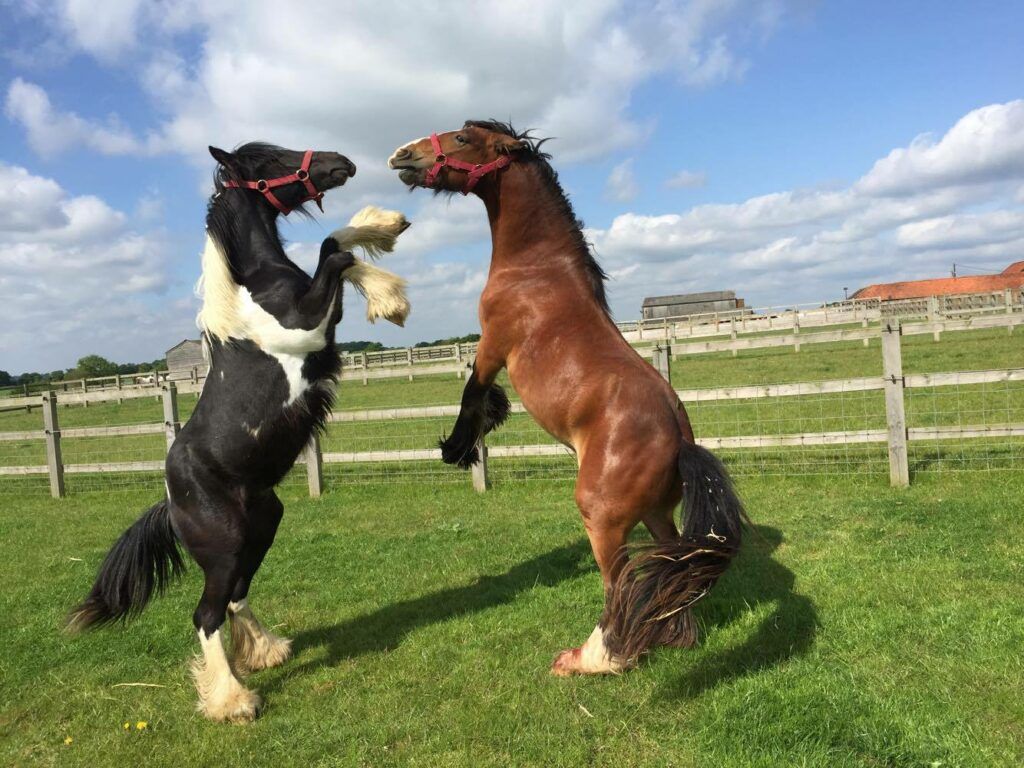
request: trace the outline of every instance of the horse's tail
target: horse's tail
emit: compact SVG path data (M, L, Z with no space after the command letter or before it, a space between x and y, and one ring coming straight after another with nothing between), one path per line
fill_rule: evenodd
M684 440L678 460L683 489L683 522L681 535L673 541L647 544L632 550L630 559L621 571L609 596L602 622L606 646L616 657L628 661L654 646L671 644L677 638L684 612L705 596L728 567L739 548L742 528L746 518L742 503L733 488L727 472L721 461L705 448Z
M68 629L80 630L134 617L142 611L154 592L161 593L169 583L183 571L184 563L176 535L171 524L168 502L164 500L154 505L124 532L108 553L100 569L93 587L87 598L68 615Z

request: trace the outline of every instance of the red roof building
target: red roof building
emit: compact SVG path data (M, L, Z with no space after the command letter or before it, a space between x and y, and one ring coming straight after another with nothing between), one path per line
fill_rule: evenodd
M1024 261L1018 261L1009 266L998 275L977 275L869 285L859 290L850 297L856 299L878 299L885 300L928 297L946 295L984 293L1024 287Z

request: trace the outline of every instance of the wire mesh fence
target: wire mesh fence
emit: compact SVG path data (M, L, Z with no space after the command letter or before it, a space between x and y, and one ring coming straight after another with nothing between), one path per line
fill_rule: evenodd
M889 443L885 376L851 379L681 391L698 440L717 452L737 476L764 475L853 474L884 478L889 466ZM461 382L448 379L343 390L341 402L358 402L363 408L336 411L320 441L325 486L393 482L469 483L466 472L441 464L437 443L454 425ZM900 385L905 411L906 452L911 473L978 470L993 471L1019 467L1024 456L1024 367L994 371L908 374ZM86 403L62 403L58 392L56 414L59 421L61 463L68 492L160 487L167 445L165 393ZM576 458L552 438L518 405L504 426L487 437L490 478L496 482L575 477ZM39 404L0 413L0 496L48 493L53 470ZM179 420L185 422L196 404L197 394L183 394L175 400ZM285 486L307 487L306 469L301 463L284 479ZM430 394L446 399L431 406L423 401Z

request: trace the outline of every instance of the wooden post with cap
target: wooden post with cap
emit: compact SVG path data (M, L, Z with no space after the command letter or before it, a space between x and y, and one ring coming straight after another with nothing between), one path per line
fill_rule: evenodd
M61 498L65 496L64 470L62 459L60 433L58 418L56 393L52 390L43 393L42 404L47 462L51 494L53 498Z
M891 320L882 327L882 337L883 372L886 414L888 452L890 471L890 484L895 487L909 487L909 465L907 441L908 436L906 420L904 397L905 380L903 375L901 353L901 327L898 320Z

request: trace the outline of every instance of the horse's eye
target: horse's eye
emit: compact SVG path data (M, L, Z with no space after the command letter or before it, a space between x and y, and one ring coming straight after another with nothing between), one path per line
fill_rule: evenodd
M460 134L455 136L455 141L460 144L463 144L467 143L465 138L463 135Z

